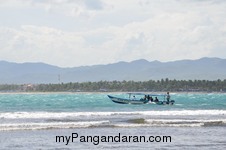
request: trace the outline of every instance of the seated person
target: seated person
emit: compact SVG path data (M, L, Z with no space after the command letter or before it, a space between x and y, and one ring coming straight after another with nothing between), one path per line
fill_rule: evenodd
M158 98L156 96L154 101L156 102L159 102Z
M145 101L147 99L147 95L145 95L144 98Z
M153 101L153 99L151 95L150 100L152 103Z
M147 99L149 102L150 100L150 96L148 94Z

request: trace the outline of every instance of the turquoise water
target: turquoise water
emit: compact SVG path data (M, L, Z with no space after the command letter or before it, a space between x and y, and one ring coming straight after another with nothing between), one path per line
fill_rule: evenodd
M57 94L0 94L0 123L1 121L0 131L11 130L39 129L60 128L74 128L96 126L113 126L117 127L146 126L193 126L218 125L218 121L221 125L225 125L226 121L225 119L226 113L226 94L177 94L175 93L171 94L171 98L175 100L175 104L171 106L167 105L145 104L141 105L121 104L114 103L106 96L109 94L119 97L127 97L127 94L103 93L94 93L82 94L68 93L64 94L61 93ZM144 119L145 124L136 124L138 118Z
M175 149L188 148L192 149L198 146L202 146L202 149L222 149L226 148L226 137L221 135L226 135L226 94L222 93L216 94L217 93L191 94L171 93L171 98L175 100L175 106L164 105L146 104L142 105L118 104L112 102L107 96L108 94L119 97L126 97L129 95L118 93L54 93L48 94L0 94L0 149L55 149L60 147L64 149L74 149L76 144L81 149L114 149L115 147L118 149L147 149L151 144L142 145L141 143L133 143L129 144L123 143L103 143L95 147L92 143L86 144L78 142L67 146L63 143L56 143L54 137L59 134L68 135L72 132L78 132L79 134L102 135L106 134L113 135L120 133L127 135L133 134L140 135L150 135L167 134L173 137L174 143L160 144L151 145L158 149L159 147ZM193 140L195 135L198 139ZM33 136L33 140L28 138Z
M101 111L101 112L106 111L128 111L161 110L221 110L226 110L226 94L172 94L171 98L175 100L176 102L174 106L145 105L121 105L113 103L109 98L108 100L107 94L109 94L120 97L127 97L127 94L113 94L109 93L97 94L75 94L70 94L0 94L0 112L37 112L41 111L54 112L66 112Z

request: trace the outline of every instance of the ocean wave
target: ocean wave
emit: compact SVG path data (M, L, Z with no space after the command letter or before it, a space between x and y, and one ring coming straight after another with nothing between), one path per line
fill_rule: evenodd
M179 111L173 110L171 111L144 111L124 112L12 112L0 113L0 119L37 119L42 118L40 119L59 118L63 118L80 117L99 116L114 116L129 115L129 116L133 115L137 115L156 116L188 116L209 115L226 115L226 110L183 110Z
M119 124L114 126L116 127L129 128L144 127L201 127L202 125L201 123L197 124L199 123L194 123L192 124Z
M136 119L130 119L126 121L130 124L118 124L114 126L121 127L199 127L216 126L226 126L226 119L207 120L195 120L177 119L149 119L140 118Z
M135 119L121 120L120 122L109 120L89 121L66 122L31 122L25 123L27 122L21 123L9 123L1 124L0 127L0 131L24 130L37 130L58 129L64 129L83 128L125 128L146 127L203 127L222 126L226 126L226 119L213 119L209 120L201 119L196 119L198 120L193 119L189 120L185 119L151 119L137 118L133 118Z
M191 120L185 119L150 119L138 118L134 118L136 119L131 119L127 120L128 123L132 123L130 124L123 124L118 126L127 127L131 127L144 126L161 127L193 127L210 126L226 126L226 119L213 119L209 120L203 119L189 119Z
M76 122L62 122L40 123L21 123L1 124L0 127L0 131L4 131L21 130L33 130L50 129L61 129L78 128L86 128L95 126L99 126L107 124L109 124L109 121L107 120L104 120L100 121L94 121Z
M158 125L158 124L162 125L179 126L221 126L226 125L226 119L220 119L210 120L206 119L208 120L203 119L199 120L194 120L178 119L174 119L170 120L164 119L148 119L144 121L148 122L149 124Z

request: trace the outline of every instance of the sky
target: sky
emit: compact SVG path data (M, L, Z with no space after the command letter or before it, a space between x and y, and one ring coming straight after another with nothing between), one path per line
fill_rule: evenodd
M20 63L27 62L41 62L62 67L72 67L114 63L121 61L125 61L129 62L134 60L143 59L150 61L158 60L163 62L187 59L198 59L204 57L213 57L226 58L226 0L0 0L0 60Z

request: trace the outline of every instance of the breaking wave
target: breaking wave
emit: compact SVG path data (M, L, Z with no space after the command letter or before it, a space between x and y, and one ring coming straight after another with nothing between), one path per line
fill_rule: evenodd
M0 113L0 131L21 130L30 130L53 129L88 128L107 127L110 128L115 127L119 128L148 127L201 127L222 126L226 126L226 110L185 110L179 111L173 110L171 111L145 111L123 112L4 112Z
M0 131L20 130L33 130L50 129L61 129L78 128L86 128L94 126L99 126L103 124L108 124L109 122L108 120L104 120L102 121L95 121L77 122L60 122L42 123L23 123L5 124L1 124L0 127Z
M32 118L34 119L41 118L45 119L50 118L57 118L74 117L78 117L101 116L111 116L130 115L138 115L157 116L185 116L190 115L188 116L207 115L226 115L226 110L186 110L178 111L175 110L171 111L144 111L124 112L20 112L0 113L0 119L25 119Z
M59 129L64 129L83 128L97 128L99 127L104 128L102 127L109 128L115 127L124 128L145 127L200 127L221 126L226 126L226 119L222 120L182 120L173 119L171 120L163 119L157 120L159 119L148 119L138 118L140 119L126 120L123 122L112 122L108 120L94 121L71 122L53 122L47 123L49 122L41 123L23 123L5 124L1 124L0 127L0 131L22 130L28 130Z

